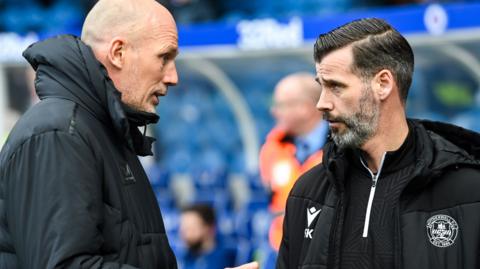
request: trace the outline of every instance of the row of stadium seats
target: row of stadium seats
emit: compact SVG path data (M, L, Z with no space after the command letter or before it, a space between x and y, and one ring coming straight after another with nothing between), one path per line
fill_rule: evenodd
M247 209L252 210L266 208L270 198L269 192L264 188L258 175L236 174L226 174L225 171L200 171L189 174L187 173L167 173L158 166L155 165L147 168L147 172L161 208L179 208L191 203L208 203L214 206L218 211Z
M214 173L206 172L191 174L171 174L157 166L150 166L147 171L162 211L163 219L170 243L175 253L181 257L185 247L179 236L179 232L181 208L185 205L199 203L212 205L215 209L217 216L217 239L222 246L233 251L235 258L235 264L242 264L254 260L259 261L264 269L274 268L277 252L271 248L269 241L269 229L274 216L268 209L270 196L261 183L257 175Z
M283 17L297 15L315 15L336 12L340 12L354 8L382 4L384 1L372 0L364 0L360 1L344 0L331 1L327 0L292 0L236 1L232 0L219 2L206 0L188 1L181 2L164 0L160 2L166 5L173 13L177 20L181 24L219 20L234 21L270 16ZM49 35L64 32L78 32L87 10L95 1L81 1L55 0L49 1L21 0L17 1L9 0L0 0L0 29L20 33L35 31L45 33Z
M40 1L23 0L19 1L5 1L4 8L0 8L0 31L13 32L24 34L30 32L42 33L50 36L63 33L76 33L81 27L83 22L85 11L81 1L70 1L66 0L46 1L47 2L52 2L48 5L42 5Z

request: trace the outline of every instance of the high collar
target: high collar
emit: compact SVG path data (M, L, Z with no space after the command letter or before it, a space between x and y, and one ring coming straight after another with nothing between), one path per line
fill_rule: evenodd
M385 155L382 167L382 174L388 174L399 170L411 165L415 162L416 158L416 137L412 131L413 127L413 123L409 122L408 125L408 132L407 136L400 146L397 150L389 151L385 152ZM352 149L349 157L350 161L354 164L356 168L362 171L366 171L362 163L366 163L367 156L366 152L360 149Z
M125 141L129 148L139 155L151 155L151 145L154 139L141 134L137 127L157 122L158 118L157 114L136 111L129 108L121 102L121 94L115 87L107 72L106 68L96 59L91 48L84 43L77 37L69 35L63 35L32 44L22 54L37 72L35 83L36 92L40 99L50 98L54 97L71 100L85 109L105 124L112 125L116 135Z
M411 190L422 188L443 172L446 167L452 166L465 165L480 166L480 134L456 126L439 122L423 121L408 119L409 129L409 135L414 137L410 141L407 139L400 149L397 157L400 158L406 154L415 156L412 164L415 170L411 175L412 179L407 188ZM327 170L327 174L328 178L340 191L344 190L344 182L346 175L350 172L349 167L350 163L349 156L353 156L355 150L338 148L331 139L324 148L323 164ZM394 160L391 164L395 165Z

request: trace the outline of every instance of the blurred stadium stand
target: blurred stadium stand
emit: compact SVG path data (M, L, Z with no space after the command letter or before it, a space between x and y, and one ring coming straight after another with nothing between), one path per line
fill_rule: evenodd
M271 195L262 186L256 168L259 147L274 122L269 112L273 87L278 80L289 73L301 71L314 72L312 53L313 40L320 33L358 17L375 16L384 17L406 35L415 49L416 67L407 109L409 116L450 122L480 132L480 20L480 5L474 1L441 1L442 6L412 5L413 1L430 4L433 1L371 0L266 0L262 1L218 0L160 0L172 11L179 23L181 54L177 64L181 84L170 89L167 97L162 98L158 110L160 122L152 128L158 141L155 145L156 162L146 168L161 208L170 242L178 254L184 249L178 237L179 207L190 203L203 202L212 204L218 212L219 242L237 251L236 263L240 264L255 259L261 261L263 268L274 268L276 253L268 244L268 229L273 218L267 207ZM85 13L96 1L68 1L0 0L0 33L0 66L0 116L0 125L0 146L16 115L23 113L29 104L26 66L19 53L32 41L60 33L79 33ZM397 8L378 7L397 4ZM32 31L37 34L24 35Z

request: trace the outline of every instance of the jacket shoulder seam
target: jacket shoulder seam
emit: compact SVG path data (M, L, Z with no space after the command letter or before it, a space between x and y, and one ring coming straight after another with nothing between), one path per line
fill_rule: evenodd
M289 198L305 200L316 203L321 204L321 205L331 207L323 203L321 203L318 201L314 200L311 198L306 197L297 195L290 195Z
M9 163L15 156L24 144L36 137L44 135L51 133L62 133L67 134L72 137L76 137L71 133L67 132L63 130L58 129L55 129L51 130L46 130L32 135L26 138L14 148L13 147L11 155L8 158L5 163L5 165L8 165Z

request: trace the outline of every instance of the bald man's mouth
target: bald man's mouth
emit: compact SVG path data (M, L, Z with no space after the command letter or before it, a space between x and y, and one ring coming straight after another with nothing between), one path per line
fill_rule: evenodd
M160 97L166 96L166 90L165 92L163 91L156 91L154 92L152 97L153 101L152 101L155 106L156 106L160 103L159 102Z

